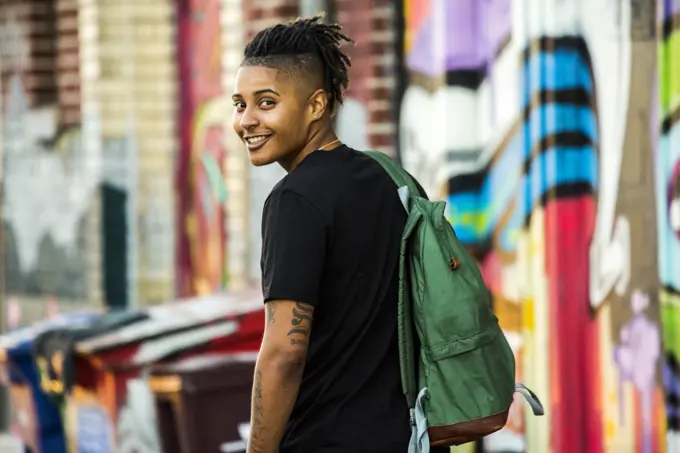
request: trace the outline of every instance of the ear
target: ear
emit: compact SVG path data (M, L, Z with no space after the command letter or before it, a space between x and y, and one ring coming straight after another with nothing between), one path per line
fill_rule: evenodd
M320 120L324 115L328 106L328 97L326 92L322 89L319 89L313 93L309 99L309 107L312 121Z

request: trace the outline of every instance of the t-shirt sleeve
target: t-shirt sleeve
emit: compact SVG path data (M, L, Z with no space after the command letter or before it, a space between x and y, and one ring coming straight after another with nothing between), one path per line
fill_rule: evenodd
M327 223L321 212L302 196L289 190L282 190L271 195L265 204L262 223L262 285L264 301L282 299L302 302L316 306L318 301L321 281L326 253Z

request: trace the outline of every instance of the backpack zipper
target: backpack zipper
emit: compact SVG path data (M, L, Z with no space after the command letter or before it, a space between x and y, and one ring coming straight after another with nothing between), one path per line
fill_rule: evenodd
M453 228L445 217L444 213L446 205L444 201L436 202L437 207L433 214L433 226L435 229L440 245L445 251L448 256L447 258L447 265L451 271L455 271L459 269L461 265L460 261L456 256L455 251L450 246L449 238L447 236L446 228Z

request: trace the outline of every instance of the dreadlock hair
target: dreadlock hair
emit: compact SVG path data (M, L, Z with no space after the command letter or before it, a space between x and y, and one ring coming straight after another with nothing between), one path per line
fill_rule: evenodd
M350 58L339 49L343 42L354 44L354 40L342 33L340 24L323 24L324 12L308 18L298 18L287 23L275 25L259 32L245 47L243 66L263 66L283 70L293 74L297 73L316 74L321 76L322 87L329 97L329 108L332 113L338 104L342 104L344 91L349 87L349 77L348 70L351 65Z

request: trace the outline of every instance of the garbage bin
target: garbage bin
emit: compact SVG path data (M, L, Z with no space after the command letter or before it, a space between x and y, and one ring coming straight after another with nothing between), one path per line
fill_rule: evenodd
M154 366L150 372L149 384L155 396L158 421L158 427L163 453L183 453L216 452L228 453L245 452L249 432L250 408L251 395L256 353L228 355L207 355L185 359L171 364Z
M146 378L151 365L213 352L255 352L259 349L264 325L264 315L261 292L257 290L199 298L148 308L149 319L105 335L94 337L76 344L76 360L78 368L78 386L96 394L99 404L108 414L115 439L116 453L133 453L138 450L147 453L161 453L156 425L154 400Z
M28 327L9 332L0 337L0 364L4 370L1 375L3 384L10 387L13 432L19 435L25 446L33 453L66 453L63 426L59 407L40 389L39 376L33 360L32 352L35 339L44 332L66 326L83 326L91 324L101 315L96 312L88 311L59 316L40 322Z
M106 414L93 408L84 408L78 413L72 413L65 397L74 392L77 372L74 355L74 347L76 342L134 324L148 318L147 313L136 311L113 311L105 314L88 325L79 325L56 328L42 333L34 341L33 353L41 389L47 395L60 407L68 452L75 453L101 453L113 445L112 435L106 430L107 424L103 419ZM76 396L82 403L84 395L80 388Z

